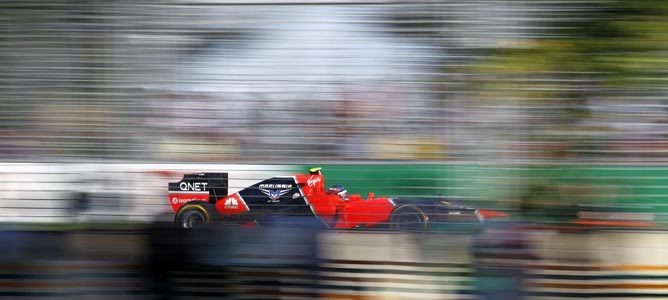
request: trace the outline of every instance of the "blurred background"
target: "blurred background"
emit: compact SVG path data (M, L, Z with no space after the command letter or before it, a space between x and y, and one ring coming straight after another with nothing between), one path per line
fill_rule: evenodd
M0 265L0 298L162 298L343 299L486 299L615 297L620 298L668 298L668 256L664 230L668 220L668 95L665 84L668 67L668 4L661 0L444 0L440 1L348 0L245 0L49 1L29 0L0 2L0 233L5 255ZM232 191L271 176L300 173L313 166L323 166L329 183L343 183L351 193L397 196L444 196L478 207L508 212L511 217L496 230L439 235L332 233L281 231L283 243L262 232L247 233L251 238L221 231L175 234L162 221L170 222L166 185L188 172L229 171ZM259 245L270 245L276 260L246 260ZM282 251L302 253L298 261L283 260Z

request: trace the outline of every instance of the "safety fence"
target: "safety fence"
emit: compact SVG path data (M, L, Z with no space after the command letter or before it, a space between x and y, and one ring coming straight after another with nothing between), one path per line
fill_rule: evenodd
M665 61L662 36L656 36L649 28L663 27L664 12L656 2L616 1L508 1L502 0L376 1L282 0L248 1L209 0L121 1L48 1L11 1L0 4L0 93L3 109L0 113L0 158L14 160L120 159L138 161L287 161L292 163L310 159L345 160L520 160L665 161L668 147L664 141L666 113L661 67L651 63ZM618 79L620 85L608 84L610 77ZM600 31L596 28L621 28Z

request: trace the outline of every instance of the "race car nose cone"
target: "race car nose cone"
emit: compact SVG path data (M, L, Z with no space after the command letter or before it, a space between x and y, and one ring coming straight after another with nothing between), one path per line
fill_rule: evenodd
M500 211L486 210L479 210L480 215L482 215L485 219L494 218L501 218L506 217L509 215L507 213L499 212Z

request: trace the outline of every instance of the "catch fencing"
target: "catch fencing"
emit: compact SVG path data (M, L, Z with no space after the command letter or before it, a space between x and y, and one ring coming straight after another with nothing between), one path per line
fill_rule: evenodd
M511 74L494 73L496 65L484 68L502 52L540 44L541 39L556 40L552 46L559 51L559 40L577 37L577 24L591 20L616 21L613 16L597 15L605 1L506 1L500 0L386 1L235 1L219 0L113 1L11 1L0 4L0 96L4 108L0 112L0 159L61 161L77 159L190 162L223 161L299 162L307 160L427 160L561 161L573 159L615 161L665 160L665 95L659 88L613 89L596 85L596 73L541 70L512 73L523 64L500 65Z

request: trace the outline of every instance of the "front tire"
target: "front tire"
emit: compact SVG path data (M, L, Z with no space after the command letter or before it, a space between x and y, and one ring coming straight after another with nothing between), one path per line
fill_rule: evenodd
M205 227L217 220L217 212L214 206L210 203L199 202L195 203L188 203L181 208L175 217L174 221L174 225L179 228L188 229L201 227Z
M427 229L428 218L424 211L418 207L414 205L403 205L398 207L392 212L391 217L391 226L394 230L401 231L419 231Z

